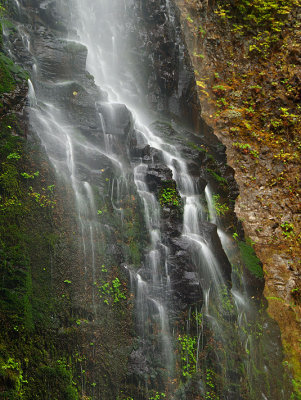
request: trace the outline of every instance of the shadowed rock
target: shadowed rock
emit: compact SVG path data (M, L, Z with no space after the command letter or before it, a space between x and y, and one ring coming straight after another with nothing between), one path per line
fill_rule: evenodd
M113 103L102 103L98 105L98 111L102 114L104 121L104 125L105 134L109 134L120 137L122 139L126 139L132 127L133 122L132 121L132 116L130 112L127 107L123 104Z

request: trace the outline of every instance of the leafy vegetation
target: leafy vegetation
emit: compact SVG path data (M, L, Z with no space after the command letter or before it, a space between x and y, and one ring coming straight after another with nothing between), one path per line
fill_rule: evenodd
M177 190L175 181L165 181L159 191L159 200L161 207L167 206L172 207L180 207L182 203L181 204L181 199L179 194Z
M258 158L258 153L257 151L252 149L250 144L248 143L244 143L234 142L232 146L240 150L244 153L246 154L250 154L253 158Z
M205 399L208 400L219 400L219 398L216 394L215 391L214 376L214 372L212 369L208 368L206 370L205 380L206 382L206 392Z
M281 226L283 235L287 238L294 236L294 226L293 224L286 221L279 226Z
M298 6L298 0L258 0L254 1L248 0L241 0L235 3L228 1L220 3L215 13L224 20L230 21L233 32L240 35L253 35L253 43L249 45L249 53L256 52L266 57L273 47L278 42L282 29L286 26L288 16L294 7Z
M112 305L116 303L118 303L122 300L126 300L125 290L124 287L120 281L118 277L116 277L110 281L106 281L102 280L99 284L96 280L94 283L98 290L99 296L103 301L104 303L108 305ZM103 265L102 268L102 272L106 272L107 271Z
M226 214L229 210L229 207L224 203L220 203L220 195L216 194L217 195L213 195L213 203L217 216L222 216Z
M149 400L164 400L166 398L166 394L163 392L156 392L155 394L150 397L149 396Z
M192 337L186 334L182 335L178 335L178 341L180 345L180 354L182 369L182 373L183 377L191 377L196 371L196 341L197 341L196 337Z

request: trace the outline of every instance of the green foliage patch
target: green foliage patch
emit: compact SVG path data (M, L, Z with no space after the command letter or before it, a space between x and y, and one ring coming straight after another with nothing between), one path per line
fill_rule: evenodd
M213 203L217 216L223 216L229 211L229 207L224 203L220 203L220 195L216 194L217 195L213 195Z
M232 31L237 34L242 35L248 34L253 35L252 42L249 46L249 52L260 54L265 57L267 57L271 49L279 40L282 31L287 23L289 14L300 5L298 0L242 0L234 2L228 0L226 1L219 1L218 9L214 12L224 20L228 20L232 25Z
M241 26L250 31L254 31L254 29L258 29L268 31L277 32L277 33L281 31L281 27L285 24L287 15L288 15L293 7L298 5L298 0L241 0L235 2L223 1L216 13L220 15L223 18L228 18L239 21L239 23L243 22L243 25L236 25L237 29Z
M196 356L197 342L197 338L195 337L190 336L186 334L183 334L178 336L178 340L180 347L180 353L182 369L182 373L183 377L191 377L196 371Z
M60 359L55 363L50 366L46 365L39 368L38 373L45 382L51 393L53 397L58 398L63 398L69 400L78 400L78 392L73 381L73 377L72 372L65 359Z
M113 278L108 275L108 271L104 265L102 265L101 268L102 275L105 275L105 278L94 282L94 284L97 288L99 297L103 300L103 303L109 305L113 305L127 299L125 292L124 283L123 285L118 277Z
M159 191L159 200L161 207L167 206L170 207L180 207L182 203L181 198L177 190L175 181L169 180L171 181L165 181Z

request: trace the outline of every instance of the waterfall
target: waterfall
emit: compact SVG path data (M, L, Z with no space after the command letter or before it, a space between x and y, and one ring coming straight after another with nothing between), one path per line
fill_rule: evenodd
M210 182L200 189L200 173L206 166L204 155L189 146L187 137L210 148L205 134L181 123L190 107L189 101L194 78L186 56L174 3L170 0L157 2L158 10L152 16L150 3L131 0L57 0L57 8L66 26L55 33L45 55L42 48L48 40L47 35L20 25L19 30L28 56L32 61L32 76L29 82L29 118L32 132L38 136L59 179L72 189L81 249L83 259L82 276L85 292L90 295L95 321L103 321L106 310L103 301L105 290L100 283L106 273L116 273L113 267L124 268L128 274L134 301L136 332L135 348L129 355L130 363L138 353L143 367L130 378L144 392L140 399L181 399L181 390L197 390L201 398L230 399L259 399L258 394L267 399L285 399L284 395L270 387L272 374L260 352L261 341L254 337L252 323L257 323L258 306L250 299L236 242L226 230L216 211L213 191ZM171 73L159 50L145 54L155 34L159 34L175 66ZM142 216L138 232L132 233L135 215ZM154 29L154 15L161 22ZM143 234L141 247L135 240ZM267 332L269 327L263 315L263 323ZM93 392L93 399L105 398ZM263 378L255 376L260 367ZM165 76L159 76L157 68L163 70ZM204 172L202 178L210 181L208 174ZM22 4L16 0L19 14ZM213 375L219 376L213 384ZM232 268L236 262L237 272Z

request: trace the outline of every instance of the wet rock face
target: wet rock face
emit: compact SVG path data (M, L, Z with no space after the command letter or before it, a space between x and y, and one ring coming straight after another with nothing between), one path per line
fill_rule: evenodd
M110 134L116 136L118 136L120 140L126 139L130 131L132 124L132 116L130 112L127 107L123 104L118 104L116 103L112 104L106 103L108 104L100 104L98 107L99 112L103 115L104 123L105 134Z
M144 81L144 89L151 107L155 110L183 119L190 124L195 124L198 118L199 108L195 86L195 82L193 70L186 49L183 45L178 14L172 2L167 2L160 0L145 0L140 7L140 2L135 2L133 6L136 21L133 29L137 38L133 45L138 53L141 60L141 81Z
M129 360L129 361L128 375L139 376L144 375L149 373L149 368L147 364L147 361L144 354L143 355L142 349L137 349L139 350L133 350L130 355Z
M73 78L75 79L85 73L87 50L85 46L74 42L60 41L51 37L48 30L41 27L36 30L37 38L34 43L35 50L39 63L39 69L42 74L43 79L50 80L54 78L68 79Z
M214 257L216 257L221 268L222 273L226 281L231 282L231 265L223 249L219 238L217 232L217 226L208 222L203 222L201 227L202 233L206 243L210 246L211 249L214 249Z
M172 171L167 167L163 164L153 164L148 167L148 168L146 176L146 182L150 191L155 192L159 191L158 190L161 186L164 181L167 181L172 179Z
M185 310L190 305L202 302L202 293L201 284L206 281L207 277L204 273L197 268L194 259L190 256L194 251L191 244L182 236L183 228L183 212L181 202L178 206L171 204L162 204L161 205L161 225L162 241L168 248L170 253L167 261L171 282L173 302L176 310ZM149 190L160 200L160 194L165 187L175 187L177 192L175 180L174 182L172 171L165 165L163 156L159 151L148 146L142 148L132 147L131 152L134 160L141 161L147 165L145 180ZM213 161L205 152L201 152L187 145L183 139L173 136L173 139L178 143L177 148L182 155L187 161L191 160L188 166L195 186L202 194L208 182L207 179L206 171ZM218 235L216 226L208 222L204 222L201 228L203 241L212 249L214 249L214 256L221 268L221 273L226 282L231 282L231 266L223 249ZM157 135L169 137L177 133L169 126L168 128L163 124L157 124ZM224 174L228 176L230 182L232 182L231 170L225 170ZM146 277L148 272L142 268L139 273ZM202 146L202 141L198 138L198 144ZM175 160L174 168L178 167ZM235 193L231 193L230 197L235 196ZM160 133L160 125L162 129Z
M197 273L191 269L191 262L188 255L187 251L181 249L173 256L169 257L169 264L171 271L172 287L174 291L175 295L175 301L176 305L179 310L184 310L190 305L202 302L202 291L201 287L200 280Z

